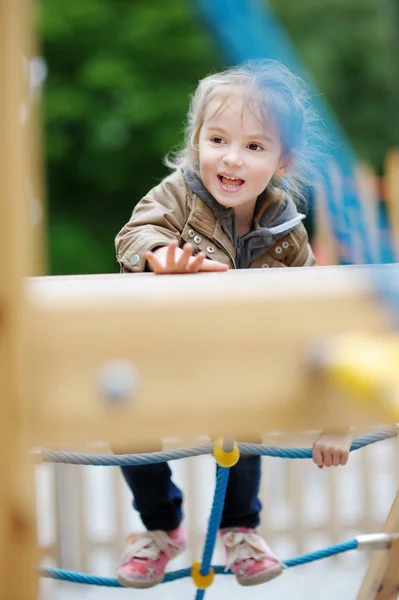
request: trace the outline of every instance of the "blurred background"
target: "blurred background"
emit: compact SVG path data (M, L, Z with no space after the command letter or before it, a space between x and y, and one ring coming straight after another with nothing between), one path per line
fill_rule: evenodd
M36 4L41 51L33 63L36 85L42 89L48 232L48 273L55 274L118 272L113 240L141 197L168 173L162 158L181 144L189 97L203 76L248 58L269 57L281 60L312 85L316 105L331 135L333 152L308 198L315 203L306 222L320 264L394 261L391 220L394 201L387 177L392 181L398 161L388 159L399 145L399 0L153 0L42 0ZM389 440L355 454L346 469L319 472L310 462L264 461L262 531L282 558L348 539L359 533L380 530L393 499L398 482L397 445ZM118 470L41 465L37 470L39 539L45 564L113 577L127 532L141 526ZM354 600L369 558L360 553L294 569L266 587L251 589L251 598L306 598L310 600ZM174 474L187 496L186 516L191 540L190 549L172 568L184 567L200 555L214 484L214 462L207 457L173 464ZM41 580L42 598L126 598L136 592L101 590ZM146 591L146 598L186 598L195 595L190 580ZM244 592L228 577L218 579L208 598L244 598ZM310 436L292 442L304 447L312 443ZM219 547L214 562L224 562Z
M336 134L335 125L341 128L345 146L378 177L383 176L386 152L399 144L399 0L303 0L252 0L208 2L204 0L88 0L84 1L42 0L38 5L38 27L41 40L41 71L43 78L44 141L47 180L49 271L54 274L115 272L119 269L115 260L113 241L116 234L129 217L136 202L168 173L161 161L166 153L181 144L189 94L193 92L199 79L211 72L246 58L267 56L280 59L313 83L316 100L325 106L334 120L332 134ZM377 178L378 203L384 201L382 180ZM311 217L307 224L313 236Z

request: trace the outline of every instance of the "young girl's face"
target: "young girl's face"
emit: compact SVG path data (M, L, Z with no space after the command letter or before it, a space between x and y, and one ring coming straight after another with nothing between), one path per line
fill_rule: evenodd
M205 186L215 199L224 206L236 208L240 207L240 213L245 206L245 212L254 210L257 197L264 191L275 172L281 168L281 146L277 134L263 125L260 115L255 115L238 94L224 104L220 98L210 102L205 112L204 121L199 138L199 160L200 172Z

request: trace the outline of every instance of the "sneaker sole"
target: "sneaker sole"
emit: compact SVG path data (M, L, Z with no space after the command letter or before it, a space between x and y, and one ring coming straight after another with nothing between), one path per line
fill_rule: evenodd
M256 585L268 582L274 579L283 573L285 567L280 565L270 570L265 572L259 573L251 577L239 579L236 577L237 582L242 586L249 586Z
M144 589L153 587L163 582L165 575L164 573L161 578L155 579L149 581L141 580L137 580L127 579L120 575L117 576L117 580L119 584L125 587L140 589Z

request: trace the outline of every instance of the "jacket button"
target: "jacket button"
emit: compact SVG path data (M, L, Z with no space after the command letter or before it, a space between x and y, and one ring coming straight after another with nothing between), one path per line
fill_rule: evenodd
M282 248L279 246L278 245L275 249L276 254L281 254L282 252Z
M201 237L197 235L198 236L195 236L193 241L197 244L201 243L202 239Z
M262 268L269 268L269 265L266 263L262 265Z
M190 229L188 233L189 237L192 238L196 235L195 234L194 230Z
M206 251L210 254L214 254L215 252L215 248L211 246L208 246L206 249Z
M139 255L136 254L131 256L130 261L131 266L136 266L140 259Z
M288 249L289 247L289 243L286 241L285 240L282 244L282 246L284 249Z

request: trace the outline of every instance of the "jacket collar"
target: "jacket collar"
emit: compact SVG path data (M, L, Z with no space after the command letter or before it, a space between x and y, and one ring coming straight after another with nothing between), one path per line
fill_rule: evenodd
M294 229L305 218L304 214L298 212L295 202L286 191L281 204L277 207L273 205L268 205L267 198L267 189L257 198L253 228L244 238L258 236L262 239L262 244L270 247L279 239ZM187 168L183 170L185 180L191 191L199 197L211 210L224 231L235 247L237 243L236 225L233 208L222 206L209 192L198 175L192 170ZM214 235L214 228L209 222L208 227L210 236ZM202 220L199 224L204 228L208 224ZM193 218L201 219L199 214Z

